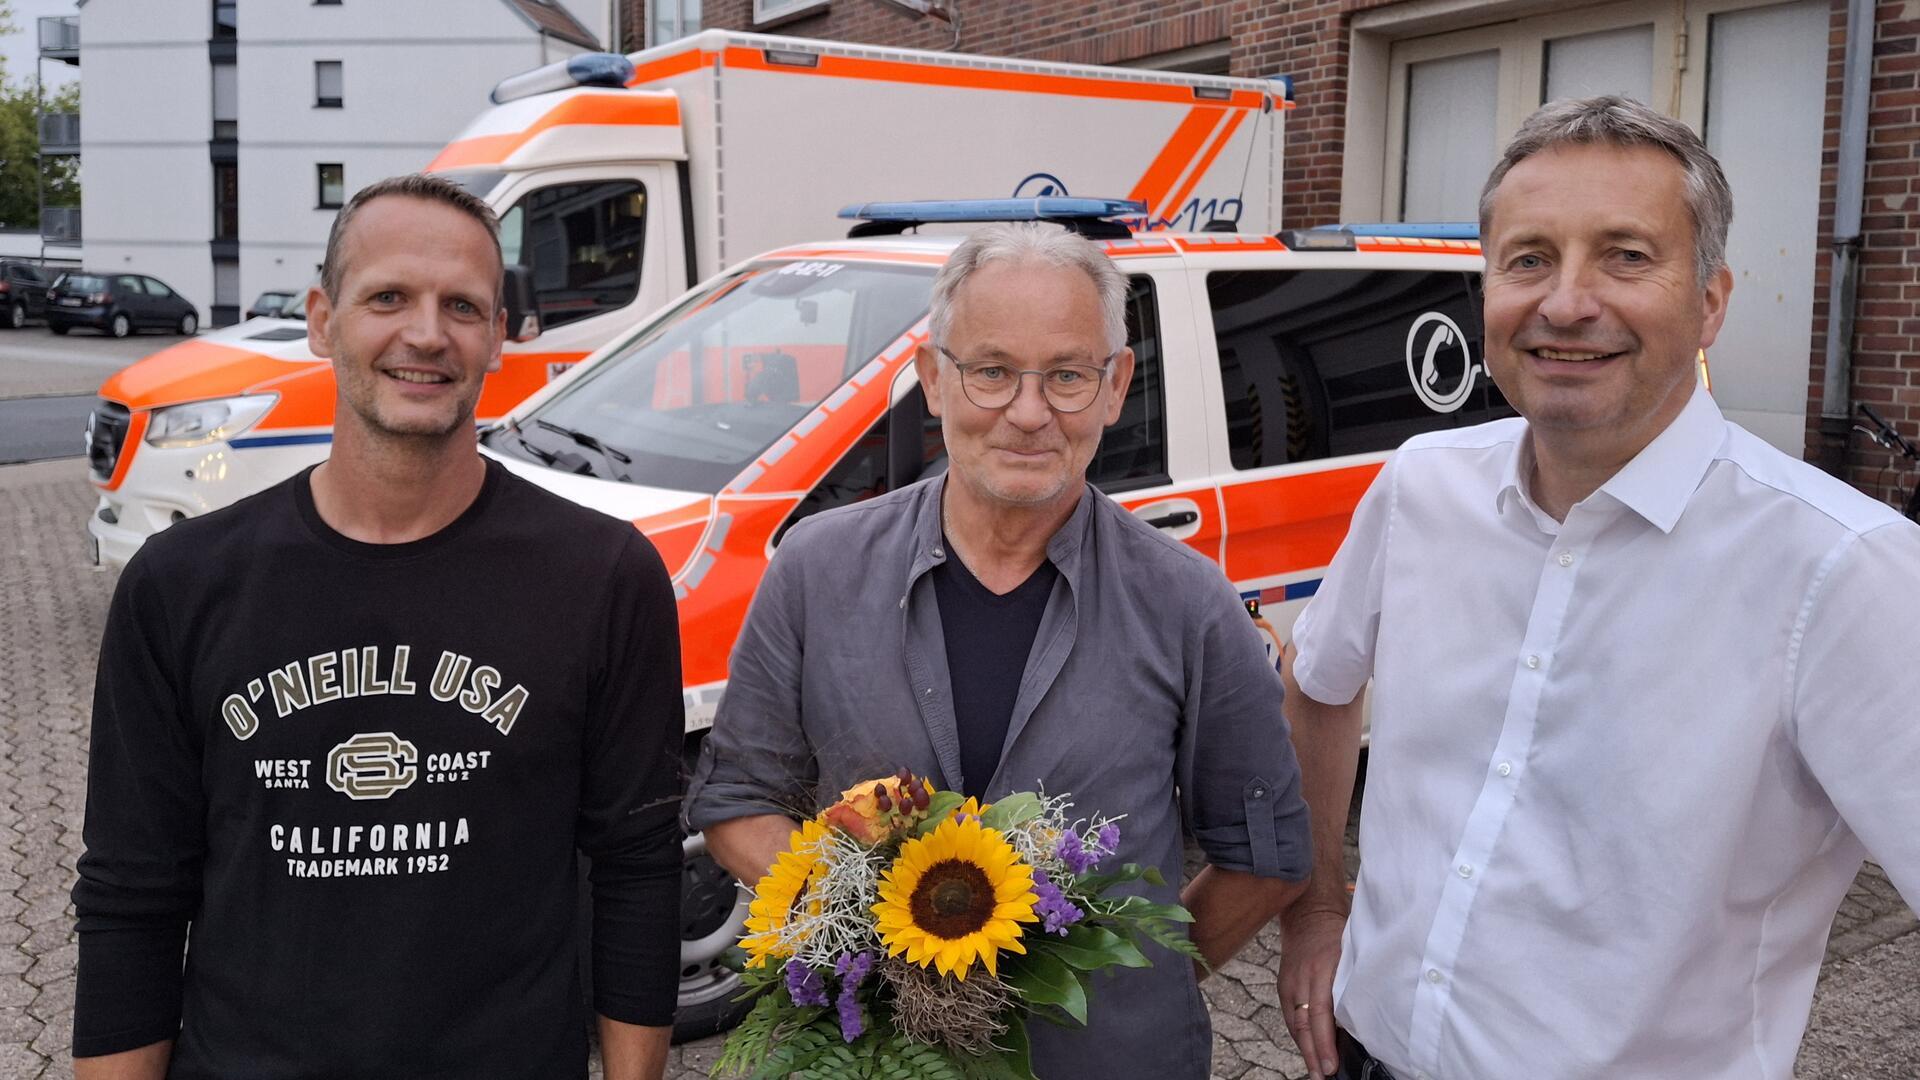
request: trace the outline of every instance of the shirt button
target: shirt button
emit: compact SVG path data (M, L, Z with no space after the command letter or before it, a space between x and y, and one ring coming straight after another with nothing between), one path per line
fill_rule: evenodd
M1462 864L1457 867L1457 872L1461 878L1468 879L1472 877L1473 871L1473 867L1468 864Z
M1525 660L1526 666L1530 669L1538 669L1541 665L1540 657L1536 655L1528 655Z
M1255 787L1251 793L1252 798L1256 799L1256 800L1264 798L1266 793L1264 788Z
M1513 770L1512 765L1508 762L1502 762L1498 764L1496 771L1502 777L1510 776Z
M1442 980L1442 974L1436 969L1428 969L1425 976L1427 980L1430 984L1439 984Z
M944 554L943 549L939 547L935 547L931 551L932 556L936 558L943 558ZM1563 559L1567 558L1565 555Z
M1566 552L1562 552L1558 557L1558 564L1563 567L1568 567L1572 565L1575 557L1570 551Z

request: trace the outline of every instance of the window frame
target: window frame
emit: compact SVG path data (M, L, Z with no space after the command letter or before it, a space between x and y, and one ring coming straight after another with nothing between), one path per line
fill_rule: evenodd
M338 109L344 107L344 61L336 59L315 59L314 64L314 108ZM325 93L324 73L330 64L335 73L338 93L330 96Z
M212 164L213 228L212 240L239 240L239 218L238 167L237 162L216 162ZM232 175L232 191L230 200L225 197L222 181L223 173ZM230 228L223 224L229 220L229 214L231 219Z
M346 201L346 184L344 162L316 162L316 209L325 210L337 210L342 208ZM327 202L327 189L326 170L331 169L338 170L338 179L339 195L337 201Z

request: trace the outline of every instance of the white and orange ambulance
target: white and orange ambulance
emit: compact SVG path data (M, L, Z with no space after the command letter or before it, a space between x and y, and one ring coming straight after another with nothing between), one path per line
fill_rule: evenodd
M1478 290L1482 262L1472 226L1257 232L1133 232L1112 222L1138 219L1140 210L1088 199L861 206L856 238L788 246L731 267L523 403L482 434L482 450L550 491L631 521L659 548L677 587L690 748L710 722L727 677L729 654L755 590L785 530L808 515L895 489L945 466L939 424L928 416L910 357L925 338L931 281L958 241L951 235L876 236L911 224L1047 216L1099 238L1130 280L1126 321L1138 366L1119 422L1103 436L1089 479L1146 522L1212 558L1285 637L1346 532L1353 509L1390 450L1417 432L1512 414L1483 369ZM691 1034L723 1016L733 977L714 961L740 930L731 886L694 839L690 843L681 1028Z
M602 54L578 57L506 80L494 90L494 102L425 167L454 179L499 211L506 260L530 270L542 330L507 346L502 369L487 381L478 412L489 421L702 279L772 246L841 233L835 210L852 199L893 196L1007 197L1095 190L1124 193L1147 206L1135 225L1197 229L1217 221L1262 233L1276 226L1286 87L1283 82L1053 64L711 31L628 57ZM97 561L122 565L148 536L176 521L230 504L325 457L336 394L329 365L312 356L299 320L256 320L170 347L110 377L89 425L89 465L100 499L88 526Z

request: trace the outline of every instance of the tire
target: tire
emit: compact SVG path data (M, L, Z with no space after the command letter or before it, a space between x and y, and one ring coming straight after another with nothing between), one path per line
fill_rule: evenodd
M130 318L124 313L114 313L110 318L107 331L113 338L125 338L132 332L132 324Z
M16 330L24 327L27 321L27 309L24 303L15 301L10 307L8 313L8 323L9 327Z
M65 336L70 332L71 326L63 323L49 323L49 329L55 336Z
M750 894L708 855L704 835L694 834L683 841L681 974L672 1041L677 1044L728 1031L739 1023L753 1003L734 1001L742 989L740 976L722 963L723 954L735 944L743 930Z
M191 336L196 333L198 326L197 313L189 311L182 315L176 327L177 333L182 336Z

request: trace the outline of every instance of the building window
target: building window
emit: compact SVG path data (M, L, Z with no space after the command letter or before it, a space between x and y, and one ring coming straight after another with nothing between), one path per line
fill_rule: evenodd
M343 0L313 0L314 6L340 6Z
M345 198L344 166L340 163L319 163L317 167L318 199L317 209L338 209L344 204Z
M237 66L232 63L217 63L212 66L212 106L213 138L217 140L237 140Z
M329 108L338 108L343 106L343 62L335 60L322 60L315 62L316 107Z
M696 33L700 30L701 14L701 0L648 0L647 43L650 47L666 43Z
M214 40L229 41L237 39L237 0L213 0L213 17L212 36Z
M625 181L546 186L523 197L501 218L500 237L505 262L531 267L542 326L549 328L627 307L638 296L645 230L646 192L641 184Z
M238 238L238 204L237 163L215 163L213 167L214 187L214 240L233 240Z
M1117 66L1132 67L1197 74L1231 76L1231 40L1222 40L1202 45L1120 61Z

